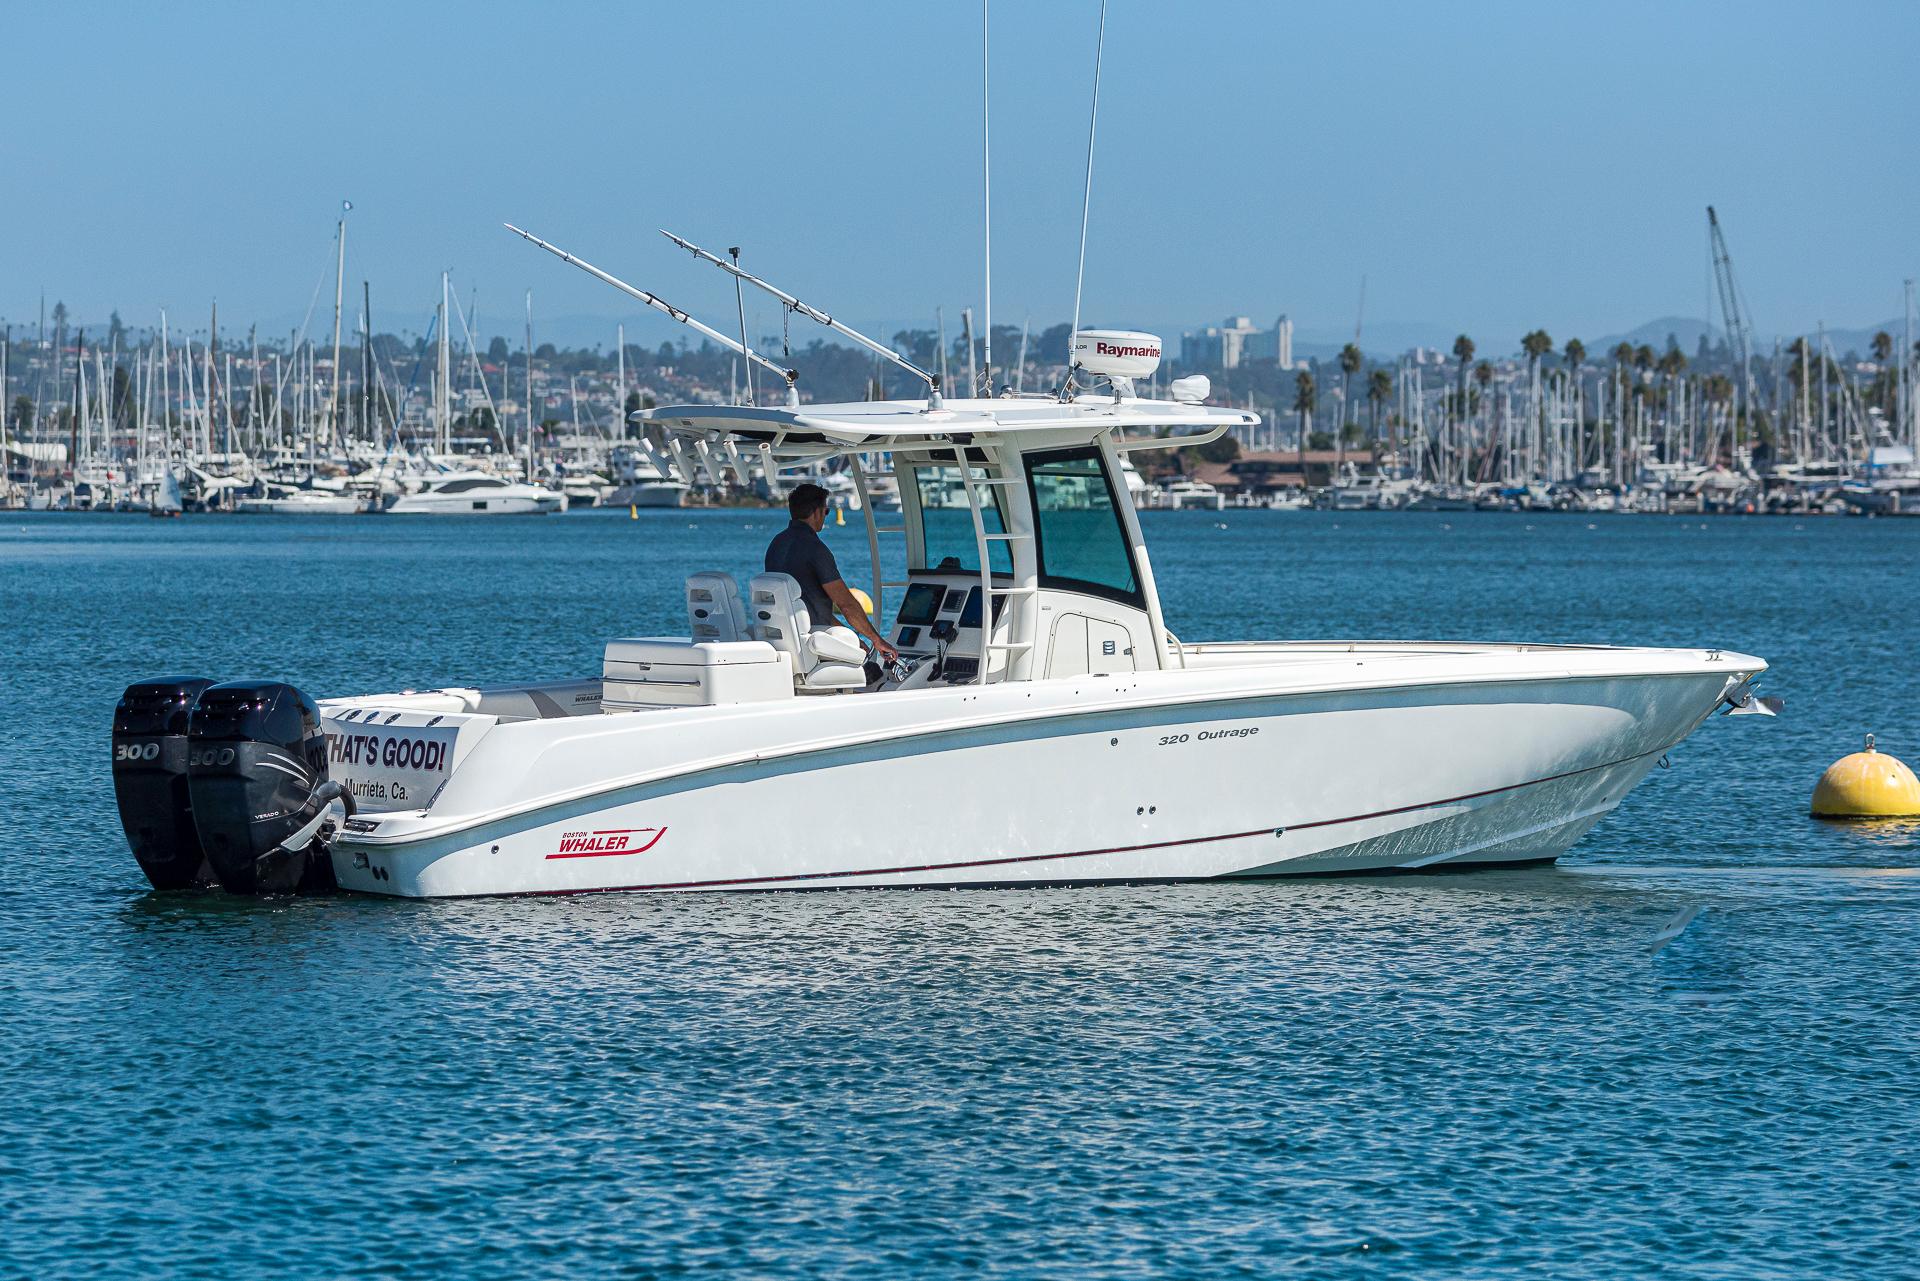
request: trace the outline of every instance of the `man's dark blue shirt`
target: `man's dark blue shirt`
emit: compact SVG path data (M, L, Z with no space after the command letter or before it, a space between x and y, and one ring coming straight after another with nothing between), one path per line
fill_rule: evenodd
M795 519L771 541L766 553L764 565L765 571L789 574L798 582L814 628L829 626L837 622L832 601L824 589L824 584L840 580L841 576L832 553L818 534L805 522Z

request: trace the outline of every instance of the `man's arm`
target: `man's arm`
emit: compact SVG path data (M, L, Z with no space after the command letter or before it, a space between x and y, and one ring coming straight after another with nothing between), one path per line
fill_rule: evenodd
M844 581L837 578L821 585L842 616L855 631L872 642L878 655L883 662L893 662L897 657L897 650L880 633Z

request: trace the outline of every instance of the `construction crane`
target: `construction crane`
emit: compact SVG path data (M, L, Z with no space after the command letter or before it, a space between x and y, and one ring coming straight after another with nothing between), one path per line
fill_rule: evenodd
M1742 297L1736 281L1730 256L1715 209L1707 206L1713 270L1730 351L1738 364L1739 374L1735 381L1734 421L1736 434L1743 404L1750 415L1754 412L1755 397L1751 365L1751 336Z

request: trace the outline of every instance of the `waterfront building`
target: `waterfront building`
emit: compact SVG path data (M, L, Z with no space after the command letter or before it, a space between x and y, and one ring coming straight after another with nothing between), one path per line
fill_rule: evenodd
M1184 367L1232 370L1249 360L1275 360L1281 368L1293 368L1292 342L1293 327L1289 316L1281 315L1271 330L1260 330L1248 316L1230 316L1223 325L1205 327L1182 334L1181 362Z

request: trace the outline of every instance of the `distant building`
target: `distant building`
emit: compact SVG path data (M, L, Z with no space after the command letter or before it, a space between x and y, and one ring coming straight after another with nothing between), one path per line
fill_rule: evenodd
M1272 330L1260 330L1245 316L1229 317L1224 325L1207 327L1182 334L1181 363L1190 368L1236 369L1246 360L1276 360L1281 368L1293 368L1292 340L1293 328L1290 319L1282 314Z

